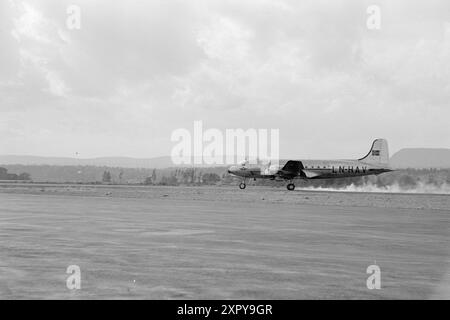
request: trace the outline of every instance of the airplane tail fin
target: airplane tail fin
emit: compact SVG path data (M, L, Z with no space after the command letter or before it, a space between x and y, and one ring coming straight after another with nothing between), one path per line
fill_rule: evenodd
M388 144L386 139L376 139L373 143L371 148L368 154L364 157L358 160L366 163L378 165L389 165L389 157Z

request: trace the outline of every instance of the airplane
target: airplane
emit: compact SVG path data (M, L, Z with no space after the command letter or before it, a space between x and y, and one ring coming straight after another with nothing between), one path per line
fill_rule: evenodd
M368 155L356 160L289 160L282 165L274 165L260 166L257 165L249 166L247 160L243 162L238 166L232 166L228 169L228 173L243 179L239 186L240 189L246 189L246 179L252 179L256 180L257 178L275 180L288 180L287 189L292 192L295 188L294 179L331 179L353 177L371 175L376 175L387 172L393 171L389 165L389 156L387 139L375 139Z

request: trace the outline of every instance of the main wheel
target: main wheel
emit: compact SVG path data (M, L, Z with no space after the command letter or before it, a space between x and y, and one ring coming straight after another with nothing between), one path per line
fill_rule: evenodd
M295 189L295 185L293 183L289 183L287 186L287 188L289 191L293 191Z
M243 183L239 184L239 188L241 189L245 189L246 188L246 184L242 182Z

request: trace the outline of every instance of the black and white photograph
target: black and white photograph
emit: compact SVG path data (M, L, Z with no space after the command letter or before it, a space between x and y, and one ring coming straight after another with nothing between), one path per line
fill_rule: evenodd
M276 300L450 300L450 2L445 0L146 0L0 0L0 300L171 300L175 303L168 313L181 319L249 317L268 318L277 315Z

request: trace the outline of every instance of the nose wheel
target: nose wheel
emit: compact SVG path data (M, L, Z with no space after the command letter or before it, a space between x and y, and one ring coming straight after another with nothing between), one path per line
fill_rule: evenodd
M289 191L293 191L295 189L295 185L293 183L289 183L288 185L287 183L287 188Z
M242 190L246 188L246 184L243 182L239 184L239 188Z

